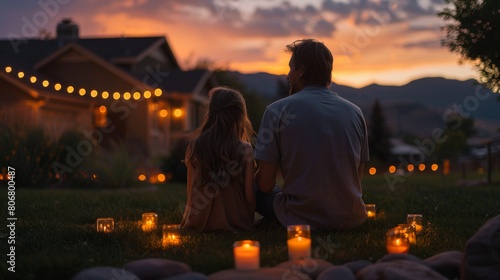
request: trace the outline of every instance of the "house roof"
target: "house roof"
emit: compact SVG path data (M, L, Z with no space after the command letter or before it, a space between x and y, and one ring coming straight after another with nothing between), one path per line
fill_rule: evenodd
M165 38L165 37L121 37L117 38L80 38L72 40L64 41L60 39L10 39L0 39L0 67L10 66L14 69L13 74L23 70L27 76L31 75L35 75L41 79L51 79L36 70L70 46L73 46L85 52L89 53L110 64L110 67L122 72L125 76L129 75L135 77L138 81L142 80L143 76L131 72L116 64L124 61L133 62L137 62L151 51L162 48L173 64L174 68L168 70L169 76L163 80L159 86L165 92L173 92L182 94L187 93L192 93L199 88L200 84L207 82L210 72L206 70L200 70L182 71L179 66ZM38 83L34 85L30 83L29 78L20 80L34 89L49 90L42 87Z
M72 42L81 46L110 63L113 59L122 58L139 57L153 45L160 42L165 44L167 53L177 68L179 66L164 37L120 37L118 38L81 38L70 41L63 41L59 39L52 39L48 40L40 39L20 39L0 40L0 61L7 64L23 69L33 69L36 64L46 57Z

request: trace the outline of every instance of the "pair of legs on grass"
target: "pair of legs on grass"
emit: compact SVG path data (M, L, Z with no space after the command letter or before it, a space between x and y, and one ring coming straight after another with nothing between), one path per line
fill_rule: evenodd
M256 212L263 216L266 221L275 224L281 224L277 218L274 209L273 204L274 198L277 194L282 192L281 187L276 186L268 193L263 192L258 189L257 185L254 185L254 189L256 197Z

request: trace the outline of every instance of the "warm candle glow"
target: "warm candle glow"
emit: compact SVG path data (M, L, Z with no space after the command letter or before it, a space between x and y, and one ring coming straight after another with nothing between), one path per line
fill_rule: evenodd
M292 225L287 227L288 237L287 243L289 256L289 260L298 260L312 257L311 256L311 246L310 229L309 225Z
M172 225L163 225L162 230L162 244L165 248L165 246L174 245L179 245L181 242L181 237L180 226L179 224L176 224Z
M238 241L233 244L234 259L235 263L235 268L241 270L254 270L259 269L260 265L260 246L259 242L255 241L247 240Z
M100 218L98 219L97 220L97 232L101 232L108 233L112 232L114 229L114 222L113 218Z
M374 204L366 204L365 206L365 210L366 208L368 218L372 218L376 216L376 205Z
M422 214L408 214L407 217L407 224L411 224L415 225L416 229L416 232L419 233L421 232L423 228L421 227L423 226L422 219Z
M405 234L405 230L400 227L396 227L392 229L391 229L387 232L386 243L386 248L388 253L391 254L405 254L409 252L410 245L407 237Z
M143 214L142 215L142 227L143 231L151 231L157 228L157 214L155 213L145 213Z

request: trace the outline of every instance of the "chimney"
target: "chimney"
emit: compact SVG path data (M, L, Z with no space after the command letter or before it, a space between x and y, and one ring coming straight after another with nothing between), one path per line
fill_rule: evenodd
M77 24L73 22L71 18L65 18L59 23L58 23L56 31L57 35L57 39L64 41L73 41L78 39L79 37L79 28Z

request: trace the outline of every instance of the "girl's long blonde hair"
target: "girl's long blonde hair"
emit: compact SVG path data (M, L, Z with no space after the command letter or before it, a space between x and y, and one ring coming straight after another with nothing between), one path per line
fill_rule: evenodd
M189 145L186 152L186 165L195 166L201 168L202 180L201 184L206 184L215 180L221 176L229 178L231 182L243 180L242 170L239 175L234 173L235 167L239 168L243 168L245 151L242 141L250 143L254 133L252 126L247 116L246 105L245 101L240 92L224 87L215 87L209 92L210 100L208 110L205 116L204 121L199 130L199 135L192 140ZM236 162L239 166L234 166Z

